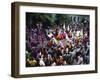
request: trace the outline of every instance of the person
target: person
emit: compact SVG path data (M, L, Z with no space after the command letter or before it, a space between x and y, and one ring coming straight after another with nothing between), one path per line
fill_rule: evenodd
M83 64L83 57L81 55L77 57L78 59L77 64Z
M45 66L45 62L43 60L43 56L42 54L39 58L39 66Z

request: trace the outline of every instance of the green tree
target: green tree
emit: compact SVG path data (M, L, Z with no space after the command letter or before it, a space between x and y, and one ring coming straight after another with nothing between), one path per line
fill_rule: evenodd
M65 14L57 14L43 13L29 13L25 15L27 16L26 17L27 23L34 24L36 24L36 22L40 22L39 21L43 23L48 26L53 26L54 24L61 25L68 25L71 20L71 17L69 15Z

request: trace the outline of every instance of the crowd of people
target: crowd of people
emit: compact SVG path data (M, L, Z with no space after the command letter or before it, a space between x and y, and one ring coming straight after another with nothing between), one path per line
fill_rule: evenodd
M89 23L75 22L73 22L66 26L64 25L54 25L53 27L49 26L46 29L44 26L42 23L43 22L37 22L36 25L33 25L29 27L26 27L26 66L28 67L45 66L51 66L68 65L74 65L89 64L90 60L90 52L89 54L90 49L89 31Z

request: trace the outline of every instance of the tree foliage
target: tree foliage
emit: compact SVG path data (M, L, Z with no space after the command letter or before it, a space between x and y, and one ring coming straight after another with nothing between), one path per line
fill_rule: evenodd
M26 14L26 20L28 21L25 21L29 24L36 24L37 22L41 22L45 25L48 26L52 26L56 24L56 25L60 25L67 24L71 21L71 17L65 14L57 14L43 13L28 13L30 14Z

